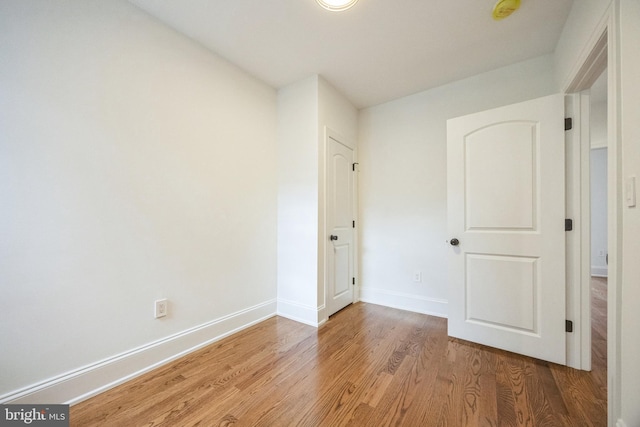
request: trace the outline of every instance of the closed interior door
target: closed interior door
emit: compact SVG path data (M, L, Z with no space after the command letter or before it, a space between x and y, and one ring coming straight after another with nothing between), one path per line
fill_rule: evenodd
M328 315L333 314L353 302L354 292L353 288L354 248L354 209L353 196L354 192L353 183L353 150L333 137L328 137L327 179L327 228L329 232L327 250L327 270L328 284L327 301Z
M449 335L455 337L562 364L566 364L565 322L564 139L563 117L564 113L563 98L560 94L449 120L447 124L448 140L448 210L450 299L449 304Z

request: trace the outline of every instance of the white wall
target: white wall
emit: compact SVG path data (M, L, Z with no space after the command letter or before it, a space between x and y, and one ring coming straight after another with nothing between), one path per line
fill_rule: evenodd
M340 92L322 77L319 77L319 121L321 127L328 127L343 137L347 142L355 147L355 142L358 136L358 111L348 99Z
M48 402L69 400L99 384L103 385L159 360L150 352L193 332L199 340L184 340L189 347L275 313L276 281L276 92L123 1L0 1L0 288L0 400L11 399L42 387L29 388L37 382L50 387L58 378L69 379L82 367L106 369L116 355L135 356L131 351L151 343L141 364L123 367L77 389L51 392ZM153 319L153 301L162 297L169 298L169 316L161 320ZM215 331L194 328L216 325ZM184 351L179 345L170 351Z
M607 125L607 103L606 102L601 102L593 103L590 107L590 129L591 149L607 147L608 142L607 137L608 128Z
M591 207L591 271L592 275L607 277L607 268L608 270L606 255L608 251L607 192L607 147L608 143L607 108L607 101L592 102L590 106L590 141L591 145L590 172Z
M640 322L640 236L640 206L627 207L623 198L622 217L622 264L620 305L620 339L621 361L620 369L621 387L620 393L621 401L621 418L628 427L640 425L640 407L637 400L640 395L640 365L637 358L640 353L640 334L638 326ZM638 52L638 42L640 38L640 0L620 0L619 30L620 34L620 114L621 160L623 184L631 176L640 179L640 113L640 56Z
M586 43L593 34L596 28L604 17L612 0L578 0L573 2L572 8L568 17L557 45L554 56L554 61L557 87L563 90L574 76L579 66L579 58L585 53Z
M361 278L362 300L446 317L448 296L447 273L447 235L446 176L446 119L547 95L554 92L553 58L549 55L497 70L367 109L361 110L359 123ZM418 271L422 273L422 283L413 282L413 274Z
M318 252L319 190L318 107L318 76L314 76L278 90L278 238L277 242L278 254L278 314L296 320L313 325L317 323Z

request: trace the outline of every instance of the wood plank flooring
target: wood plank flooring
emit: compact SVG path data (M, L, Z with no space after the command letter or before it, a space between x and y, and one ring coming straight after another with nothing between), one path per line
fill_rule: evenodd
M71 426L420 426L595 426L606 426L606 303L594 297L594 313L605 318L594 323L593 372L584 372L447 337L444 319L359 302L338 313L318 329L277 316L102 394L71 407ZM594 295L602 293L603 284L594 280Z

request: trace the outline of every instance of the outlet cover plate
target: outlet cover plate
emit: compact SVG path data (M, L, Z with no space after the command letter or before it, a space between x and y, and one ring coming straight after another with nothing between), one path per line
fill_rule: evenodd
M168 300L166 299L155 300L155 307L154 314L155 318L159 318L164 317L168 314Z

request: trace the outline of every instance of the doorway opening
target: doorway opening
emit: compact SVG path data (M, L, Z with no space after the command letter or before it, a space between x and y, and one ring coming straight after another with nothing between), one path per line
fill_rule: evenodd
M590 40L576 63L577 67L565 86L565 94L577 94L591 87L606 69L607 119L607 186L608 190L607 197L607 252L604 257L608 260L606 295L607 299L606 352L606 375L608 410L608 425L615 425L617 417L621 410L620 403L620 390L621 378L618 363L620 348L619 338L620 318L619 314L620 296L619 284L620 264L619 260L621 232L619 212L620 153L618 105L619 101L618 84L618 67L619 61L616 36L616 18L617 8L614 2ZM580 306L581 337L576 337L575 341L580 349L578 357L583 360L588 357L590 366L593 347L591 343L592 324L591 309L591 280L590 257L591 253L590 236L590 221L583 228L586 232L587 240L580 245L581 259L578 276L579 290L574 295L581 302L575 306ZM588 202L590 189L589 174L581 174L582 191L586 190ZM590 160L590 140L586 148L589 153L583 161L588 169ZM579 208L581 212L590 215L590 203Z
M590 100L589 129L590 141L589 171L590 203L590 276L591 336L591 362L592 371L597 374L602 383L606 385L607 377L607 334L608 250L608 191L607 184L608 162L607 85L607 73L606 68L592 86L589 92Z

